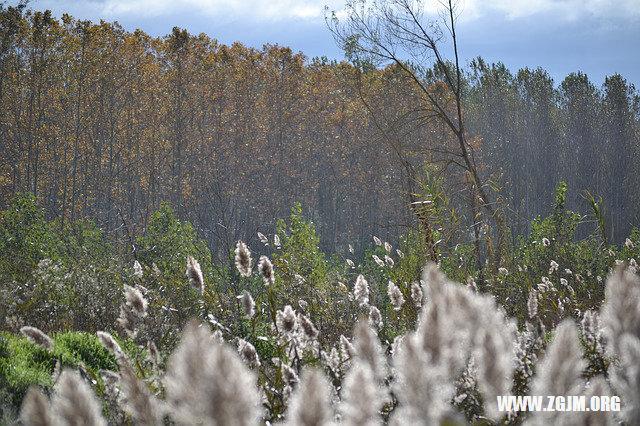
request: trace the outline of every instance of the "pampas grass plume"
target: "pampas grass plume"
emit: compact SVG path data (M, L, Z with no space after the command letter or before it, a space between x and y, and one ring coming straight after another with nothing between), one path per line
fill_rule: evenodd
M253 344L243 339L238 339L238 351L242 358L248 365L250 367L258 367L261 365L258 354Z
M264 255L260 257L258 267L260 273L263 278L265 285L272 285L275 279L274 274L273 266L269 258Z
M196 259L191 256L187 256L187 268L185 274L189 278L191 286L202 295L204 291L204 281L200 265Z
M286 305L284 309L276 311L276 323L279 333L285 335L294 332L297 326L297 320L296 313L290 305Z
M134 270L134 276L141 278L143 277L143 270L141 265L137 259L136 261L135 259L133 268Z
M251 267L251 254L247 246L243 241L239 240L237 243L235 251L235 260L236 266L241 276L245 277L249 277L251 274L252 265Z
M538 364L536 375L531 386L533 395L580 395L583 387L582 372L586 366L579 341L578 330L572 319L566 319L557 326L552 343L547 349L543 358ZM555 424L562 420L563 414L569 416L573 413L551 412L536 412L532 419L532 424Z
M333 411L330 403L331 389L329 382L321 370L313 369L307 369L302 372L301 379L296 390L293 394L289 405L288 424L292 426L317 426L330 425L333 417Z
M298 324L300 325L299 329L301 330L304 340L309 341L313 341L317 340L319 333L317 329L314 325L309 318L302 314L298 314Z
M629 333L637 338L640 338L640 280L638 277L622 267L618 267L616 271L611 275L607 281L607 286L605 292L605 302L602 307L600 319L603 329L604 336L613 354L620 355L620 343L623 335Z
M365 306L369 304L369 287L367 282L363 275L360 274L357 278L354 288L354 297L356 302L361 306Z
M96 334L102 345L118 359L124 357L124 353L120 346L110 333L99 331Z
M90 386L75 372L66 368L62 373L56 386L56 390L52 400L52 406L56 415L60 420L60 425L91 425L100 426L107 425L101 414L102 408L94 396Z
M378 308L374 306L370 306L369 313L369 323L373 326L378 328L382 326L383 322L381 314Z
M345 377L342 392L342 401L340 409L342 416L342 424L349 426L373 426L383 424L379 413L379 408L383 402L380 389L376 384L374 375L368 365L360 360L356 360L352 365Z
M259 405L260 399L256 386L256 378L235 353L225 344L214 341L208 328L192 321L186 328L180 343L169 360L165 381L167 399L172 417L179 423L194 424L229 425L255 425L260 415Z
M35 426L53 426L56 424L50 408L48 399L39 388L32 386L27 393L23 401L20 415L20 419L24 425Z
M417 281L412 283L411 290L411 296L416 306L419 307L422 305L423 299L423 293L422 288L419 282L418 283Z
M389 281L388 286L388 290L387 290L391 303L395 310L400 310L405 301L404 297L402 293L397 285L391 281Z
M361 319L356 325L354 330L353 347L352 357L359 360L370 368L377 381L382 382L386 375L386 364L382 348L377 335L367 322Z
M131 310L134 314L140 318L144 318L147 314L147 301L139 290L135 288L125 284L124 287L124 291L126 304Z
M245 317L249 319L253 317L255 314L255 303L251 295L246 289L241 297L243 310Z
M20 329L21 333L27 337L29 341L42 347L50 351L53 347L53 342L51 338L46 334L39 329L35 327L25 326Z
M120 373L121 383L124 394L126 397L126 405L127 410L132 416L136 420L136 424L148 426L153 426L162 424L162 414L158 402L152 394L146 384L138 378L128 362L121 364Z

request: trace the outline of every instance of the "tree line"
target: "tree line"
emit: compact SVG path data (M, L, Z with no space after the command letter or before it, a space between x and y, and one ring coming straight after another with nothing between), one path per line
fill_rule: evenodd
M414 100L420 90L393 66L377 68L315 58L272 44L256 49L237 43L227 46L204 34L193 35L177 27L166 37L153 38L141 31L128 32L116 23L80 21L68 15L56 20L50 13L3 7L0 19L0 207L20 192L32 192L49 217L72 223L79 219L92 219L112 237L131 240L143 231L163 201L168 201L180 217L190 220L214 250L225 258L240 237L251 242L258 231L271 232L277 217L285 217L295 201L302 201L306 216L316 224L324 251L343 250L348 242L361 246L368 243L372 234L392 239L414 223L410 200L425 200L441 190L451 199L446 204L460 222L469 226L477 216L462 189L469 177L452 167L445 152L455 139L441 122L417 119ZM606 236L620 243L638 221L638 157L640 145L640 98L635 88L618 75L608 77L600 89L581 73L571 74L557 86L544 69L522 69L514 75L502 64L488 64L478 57L461 75L468 139L475 149L479 169L495 193L514 236L526 232L533 216L549 213L554 188L560 179L568 182L571 195L567 205L581 207L583 189L604 200ZM402 157L384 139L383 132L391 132L402 147ZM439 89L439 72L435 70L423 84ZM434 91L445 100L450 95L445 87ZM406 161L418 172L416 176L407 175Z
M621 242L639 220L638 198L640 194L638 167L640 158L640 96L635 87L618 74L607 77L599 89L583 72L570 73L558 86L543 68L518 70L514 75L502 64L487 64L479 58L470 65L469 119L475 131L484 138L483 153L488 165L504 185L504 196L508 201L512 228L524 233L531 218L548 212L549 205L542 201L550 194L559 181L566 181L572 194L567 203L573 208L586 207L584 190L597 199L601 198L605 210L606 232L610 241Z

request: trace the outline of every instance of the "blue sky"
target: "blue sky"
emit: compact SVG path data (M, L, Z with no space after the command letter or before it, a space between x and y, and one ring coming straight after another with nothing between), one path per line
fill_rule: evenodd
M558 84L569 72L583 71L599 86L606 76L617 72L640 89L640 0L461 0L462 8L458 27L461 55L465 62L480 55L489 62L503 61L512 71L524 66L545 68ZM311 56L324 56L337 59L343 58L324 22L324 5L339 12L344 6L345 0L152 0L32 0L29 6L37 10L51 9L58 18L65 12L82 19L117 21L130 31L139 28L154 36L166 35L176 25L196 34L202 32L225 43L239 41L258 48L267 43L285 45ZM437 4L439 0L426 0L426 4Z

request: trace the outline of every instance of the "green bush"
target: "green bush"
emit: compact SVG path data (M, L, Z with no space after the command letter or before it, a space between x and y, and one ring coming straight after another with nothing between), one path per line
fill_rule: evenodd
M185 273L188 256L193 256L200 264L208 294L213 294L211 254L204 240L199 238L195 229L191 223L179 220L167 203L163 203L158 211L153 214L151 221L144 233L136 239L138 250L137 256L145 275L140 279L133 277L132 265L127 265L129 285L140 283L148 290L149 309L150 315L146 320L148 330L153 331L152 335L147 336L162 346L174 344L179 332L189 318L204 318L204 311L201 307L199 294L191 287Z
M76 368L81 362L89 373L97 376L97 372L102 369L114 371L117 367L115 357L106 350L95 336L80 332L59 333L53 337L54 345L51 351L30 342L24 337L11 335L3 332L0 336L0 388L6 389L11 398L11 402L15 408L19 407L24 396L31 385L37 385L49 390L54 381L53 375L56 365L66 366Z
M539 296L538 313L547 325L556 325L561 318L568 316L580 317L581 313L599 306L604 296L604 284L610 269L616 263L616 247L605 247L597 235L597 229L593 234L582 240L576 240L575 235L578 226L584 218L579 214L565 209L566 186L562 181L556 190L555 203L552 213L543 219L539 217L532 221L530 233L527 237L520 237L514 251L514 255L506 267L508 274L500 273L493 278L492 291L506 308L509 315L516 317L523 323L527 318L527 301L531 291L535 291Z
M114 249L107 240L102 230L90 221L78 221L62 225L60 221L46 222L42 209L37 208L35 199L29 193L15 197L0 216L0 253L13 253L0 259L0 296L4 302L0 307L1 328L16 331L17 325L26 323L44 330L83 330L92 331L112 325L117 315L121 290L122 272L119 268Z
M179 278L183 281L187 256L194 256L199 262L205 275L211 271L211 254L205 242L199 238L193 225L187 221L182 221L177 218L174 211L167 203L163 203L158 211L153 214L150 222L143 235L137 239L138 253L138 258L142 265L150 268L155 263L164 277Z
M82 362L86 367L96 371L101 370L115 370L118 366L115 357L105 349L96 336L81 332L68 332L54 335L54 347L53 352L67 355L73 360L77 362Z
M0 253L12 253L12 256L3 256L0 260L0 273L3 278L20 282L25 281L30 277L32 271L43 258L56 259L59 245L59 238L44 218L44 210L37 207L35 198L30 194L20 194L14 198L8 207L1 213L0 222Z

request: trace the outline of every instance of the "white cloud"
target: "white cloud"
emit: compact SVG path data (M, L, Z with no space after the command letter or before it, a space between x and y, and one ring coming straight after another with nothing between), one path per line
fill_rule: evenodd
M532 16L537 14L548 13L553 14L560 20L574 21L583 18L591 18L635 20L640 19L640 0L635 0L462 0L464 7L464 13L470 16L464 19L471 19L488 16L498 13L512 20Z
M274 22L292 20L323 20L325 4L332 10L342 10L346 0L92 0L82 2L63 0L41 0L44 7L55 2L68 4L71 11L81 6L99 12L103 18L116 20L125 15L147 18L173 15L210 17L219 20L228 21L241 19L259 22ZM483 18L515 20L538 15L552 15L559 21L574 21L586 18L620 21L640 21L640 0L459 0L460 19L467 22ZM425 10L430 15L437 10L443 0L424 0Z
M185 15L203 15L225 19L234 19L243 18L253 20L259 20L278 21L292 19L310 20L323 18L326 3L330 8L340 8L345 4L340 0L323 1L313 0L249 0L245 1L227 0L105 0L103 8L103 14L116 18L123 14L133 14L144 17L161 16L178 13Z

